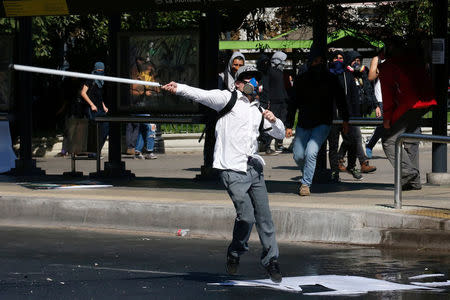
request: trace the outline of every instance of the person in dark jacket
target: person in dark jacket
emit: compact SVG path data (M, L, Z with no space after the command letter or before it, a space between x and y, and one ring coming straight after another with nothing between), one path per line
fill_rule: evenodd
M376 100L372 86L367 76L367 70L361 61L362 55L356 51L349 51L345 53L345 63L346 69L343 75L344 79L343 82L345 90L348 109L351 117L363 117L375 108L379 111L378 103ZM355 179L363 179L356 167L356 157L357 157L360 163L362 173L368 173L376 171L376 167L370 165L362 145L362 140L361 131L359 126L350 126L349 131L350 138L344 140L339 151L339 157L342 162L350 144L356 142L356 156L354 158L353 153L349 153L346 171L352 174Z
M277 50L272 56L269 62L267 61L267 57L263 54L257 62L258 69L263 73L262 86L263 84L263 90L260 96L261 103L265 109L269 109L283 122L285 122L287 110L288 95L285 88L283 71L287 55L283 52ZM283 151L283 140L275 139L275 151L270 148L271 143L273 138L262 133L260 140L262 142L262 146L267 155L275 155Z
M345 96L344 91L340 85L336 76L328 71L326 64L325 55L313 46L310 53L308 70L296 78L294 82L294 87L296 94L295 100L289 103L286 124L286 137L292 137L292 129L297 111L299 111L293 150L294 159L302 170L303 175L299 192L300 196L306 196L310 195L310 189L315 171L317 155L323 143L326 139L329 133L333 118L333 110L335 102L344 121L343 126L343 131L347 133L349 116L345 102Z
M339 171L339 158L338 156L339 140L342 130L342 125L334 124L330 127L330 132L327 138L329 146L329 151L328 151L330 167L332 172L331 177L331 181L336 183L340 181ZM344 52L340 50L336 50L331 53L329 65L329 71L333 74L337 76L343 88L345 85L342 80L345 80L344 74L345 70L344 63ZM333 114L333 119L338 119L342 118L338 115L337 107L334 103ZM348 152L356 153L356 146L354 147L349 147ZM348 138L347 136L343 135L343 138ZM356 145L354 142L349 145Z

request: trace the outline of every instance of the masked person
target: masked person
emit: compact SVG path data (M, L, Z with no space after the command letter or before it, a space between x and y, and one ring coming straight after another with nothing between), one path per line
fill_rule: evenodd
M267 109L269 109L283 122L285 122L287 111L288 94L285 88L283 71L286 61L287 55L283 52L277 51L271 57L266 79L263 83L263 94L265 94L266 101L268 102ZM284 150L283 143L283 139L275 139L275 150L278 154ZM269 147L266 151L266 154L271 154L270 144L273 138L269 138Z
M332 124L330 130L330 132L327 138L329 146L329 151L328 151L330 167L332 172L331 177L331 181L335 183L340 182L339 169L339 159L338 154L339 140L342 130L342 125ZM344 63L344 52L340 50L336 50L331 53L329 65L329 71L336 76L341 84L341 87L345 87L344 80L346 80L344 72L345 72ZM341 115L339 117L336 105L334 105L333 112L333 119L341 119ZM355 147L348 149L349 152L353 151L354 154L357 148ZM348 138L345 134L342 138Z
M317 155L322 145L325 141L329 133L333 118L333 110L336 105L344 121L343 126L343 130L346 134L348 130L348 123L349 117L346 105L344 91L340 85L336 76L329 72L326 65L325 56L318 49L313 46L310 52L307 71L300 75L294 82L294 86L296 95L294 101L289 103L288 112L286 122L286 137L291 137L296 113L298 110L298 121L295 133L293 152L294 159L302 171L303 175L299 192L300 196L309 196L316 166Z
M346 98L349 111L351 117L363 117L370 113L375 108L377 115L382 113L376 100L372 85L368 79L366 67L361 62L362 55L356 51L349 51L345 53L345 60L346 70L344 74L346 80L344 81L345 87ZM356 179L360 180L362 177L358 169L356 169L356 158L358 159L361 166L360 171L363 173L370 173L376 171L376 167L369 164L369 161L362 146L362 140L361 131L359 126L350 126L349 131L350 139L344 139L339 150L339 156L341 163L340 169L348 172ZM345 168L342 163L347 152L350 147L355 147L351 143L356 143L356 157L350 151L348 156L347 167Z
M255 224L262 246L261 264L265 267L272 281L281 283L282 277L278 262L279 252L274 229L263 172L264 161L262 157L258 155L258 144L257 140L261 127L275 138L281 138L284 134L284 125L271 111L261 108L255 90L257 88L260 75L256 68L249 66L243 66L235 73L235 91L231 92L227 90L204 90L173 82L163 86L162 89L171 93L179 95L200 103L218 111L221 116L218 120L215 129L216 141L214 151L213 167L220 170L220 177L232 200L237 214L234 225L232 241L228 247L226 269L229 275L237 274L241 254L242 255L249 250L248 242L253 225ZM225 109L229 110L223 114Z
M105 116L108 111L108 109L104 103L103 98L103 89L104 81L96 79L94 80L87 80L83 85L80 94L83 99L87 102L88 106L87 111L87 115L89 120L94 120L96 117ZM103 146L109 133L109 127L107 122L102 122L100 126L100 133L101 139L100 150ZM97 75L104 75L104 62L96 62L92 74Z

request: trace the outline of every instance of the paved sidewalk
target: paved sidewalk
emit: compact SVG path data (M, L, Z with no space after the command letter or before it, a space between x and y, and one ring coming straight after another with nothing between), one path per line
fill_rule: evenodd
M129 157L122 158L127 168L137 176L135 180L104 181L114 187L91 189L68 189L34 190L19 186L18 182L76 182L80 180L89 180L86 175L95 171L95 161L77 161L77 169L85 174L84 178L65 178L59 174L70 170L70 159L50 157L37 158L37 165L46 171L47 176L34 178L23 178L0 176L0 220L1 224L28 226L82 227L86 228L136 230L163 232L172 235L180 228L189 229L191 235L220 239L230 239L235 213L231 201L219 182L194 180L204 160L200 151L189 152L185 149L174 153L159 155L157 160L136 160ZM314 184L311 197L301 197L297 195L299 175L291 154L281 154L277 156L265 156L266 164L265 173L278 239L282 242L295 242L306 241L431 249L450 251L450 186L435 186L424 184L423 190L403 192L403 210L393 209L393 170L380 149L376 148L371 163L379 168L374 174L364 174L364 181L355 181L349 174L341 173L342 182L338 184ZM426 173L431 171L431 147L427 145L420 150L422 180L425 184ZM255 231L251 238L257 238Z

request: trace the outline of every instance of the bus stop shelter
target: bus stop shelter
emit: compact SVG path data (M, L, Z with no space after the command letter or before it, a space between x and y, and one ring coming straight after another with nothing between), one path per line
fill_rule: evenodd
M101 13L107 15L109 19L109 37L110 43L109 56L106 61L110 67L111 75L118 75L117 54L118 33L120 29L120 14L125 12L144 11L194 10L204 12L205 17L200 22L200 52L202 56L203 62L200 66L200 87L207 89L216 88L216 69L208 66L216 66L218 58L220 25L218 21L219 9L232 7L246 9L262 7L274 7L300 5L313 5L314 22L313 27L313 43L326 50L327 45L327 4L340 3L382 2L385 1L337 0L332 1L316 0L295 0L290 1L272 0L232 0L132 0L119 2L103 0L94 1L80 0L42 0L36 1L0 0L0 17L16 17L20 28L17 38L16 64L31 65L32 50L32 17L46 15L63 15ZM433 55L437 55L433 65L433 78L437 95L438 105L433 112L433 134L447 136L448 39L448 0L432 0L433 6ZM31 78L31 73L19 72L16 78L22 88L17 90L16 99L20 104L21 110L16 114L20 124L20 157L16 162L12 174L23 175L28 175L45 172L35 167L36 163L32 156L32 114L31 105L32 101ZM109 140L109 161L105 163L103 176L122 176L129 173L125 169L125 163L121 161L121 141L120 124L111 122ZM433 144L432 173L447 173L447 144ZM208 121L207 126L203 172L212 167L212 156L214 128ZM111 103L110 112L113 114L118 112L117 104ZM117 89L111 88L111 95L115 94Z

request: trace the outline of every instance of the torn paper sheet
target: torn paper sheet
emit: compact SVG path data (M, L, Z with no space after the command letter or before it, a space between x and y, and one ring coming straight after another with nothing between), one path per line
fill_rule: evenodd
M405 284L400 284L383 280L354 276L326 275L319 275L315 276L284 277L280 284L273 283L270 279L252 280L233 280L220 283L210 283L210 285L242 286L253 287L263 287L291 292L302 292L302 286L306 287L309 286L321 286L329 290L326 291L310 292L303 291L304 295L349 295L364 294L368 292L387 291L406 290L433 289L428 287Z

